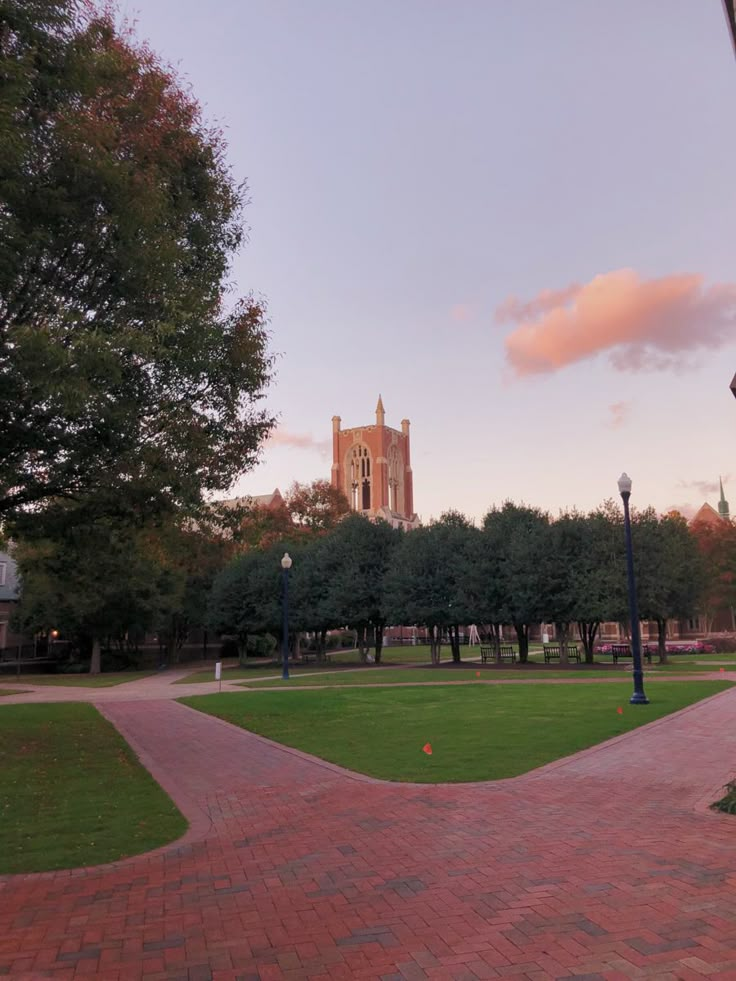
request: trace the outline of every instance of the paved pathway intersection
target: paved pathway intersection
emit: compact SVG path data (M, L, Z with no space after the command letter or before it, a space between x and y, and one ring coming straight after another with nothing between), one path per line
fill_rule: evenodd
M736 818L711 813L705 808L736 769L736 692L735 688L666 719L519 778L487 784L430 786L388 784L353 775L277 745L162 697L130 700L89 693L191 820L184 840L143 857L91 870L10 877L0 880L0 974L21 981L44 978L161 979L188 981L250 981L274 979L469 979L506 977L536 979L736 978Z

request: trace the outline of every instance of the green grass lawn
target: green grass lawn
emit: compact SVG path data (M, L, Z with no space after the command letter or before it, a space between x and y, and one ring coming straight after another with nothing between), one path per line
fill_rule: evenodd
M187 821L138 760L114 727L90 705L81 703L35 705L8 705L0 708L0 813L2 824L2 847L0 851L0 874L71 868L107 862L144 852L180 837L186 829Z
M16 688L12 689L0 689L0 697L5 696L21 694L25 692L25 690Z
M512 678L520 680L534 680L559 677L618 677L618 673L590 670L582 672L558 671L541 671L512 669L452 668L447 667L425 668L386 668L367 667L360 670L348 671L326 671L300 675L296 674L287 681L278 678L269 681L261 679L242 683L249 688L270 687L285 687L388 684L413 684L425 682L466 682L471 683L479 681L476 675L480 672L480 680L490 681ZM627 680L622 672L619 680Z
M244 679L255 680L265 678L281 677L281 664L274 664L267 667L263 666L253 667L229 667L222 669L222 681L239 681ZM197 671L175 682L175 684L186 684L210 682L215 682L214 666L204 670ZM305 667L290 665L290 672L298 676L316 672L313 663Z
M561 669L518 666L498 669L472 665L460 668L442 667L391 668L386 670L372 666L353 671L339 670L331 671L291 672L288 682L272 675L268 679L253 677L242 682L243 687L254 688L306 687L389 684L406 684L430 682L469 682L509 680L528 681L551 679L608 679L631 684L632 675L631 666L619 666L615 668L593 667ZM719 672L719 666L680 665L665 665L645 668L645 678L652 678L681 673Z
M157 671L143 671L113 672L92 676L87 674L22 674L18 676L0 676L3 685L12 684L22 684L44 686L57 686L94 688L115 686L149 676L157 673Z
M604 684L568 685L449 686L315 691L306 696L283 692L255 694L226 693L183 698L184 703L260 734L357 771L390 780L426 783L489 780L515 776L668 714L732 686L728 682L702 681L690 683L659 681L650 706L629 706L627 688ZM429 741L434 753L428 757L421 749Z

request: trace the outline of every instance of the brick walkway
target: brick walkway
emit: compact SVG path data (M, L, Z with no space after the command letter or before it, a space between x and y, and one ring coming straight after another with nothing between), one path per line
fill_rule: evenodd
M305 978L468 979L506 977L535 979L736 978L736 819L704 810L736 768L736 688L662 721L525 776L492 784L445 786L391 785L352 776L168 700L100 700L100 708L122 732L193 823L184 842L137 859L83 872L8 877L0 882L0 974L17 980L95 977L110 981L139 978L224 981Z

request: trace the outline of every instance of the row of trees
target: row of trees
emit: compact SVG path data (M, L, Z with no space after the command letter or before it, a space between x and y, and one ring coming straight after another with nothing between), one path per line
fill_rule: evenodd
M14 522L17 539L14 552L22 577L22 595L17 614L18 623L28 631L46 633L52 627L91 656L91 671L98 672L102 647L129 649L147 634L156 633L167 664L173 662L193 629L208 629L207 603L215 577L240 553L256 553L287 533L294 540L331 529L348 509L347 501L322 480L309 485L294 484L286 494L283 504L271 510L246 500L238 507L218 505L198 509L196 521L182 512L159 512L152 517L134 506L131 492L114 502L92 494L77 502L60 502L45 509L41 518L32 513L18 515Z
M567 642L576 634L590 663L601 622L627 620L628 609L622 509L610 501L588 514L568 512L553 520L545 511L508 502L489 510L479 528L458 512L448 512L436 522L406 534L353 513L324 535L278 542L238 557L215 579L210 605L210 623L220 632L239 636L242 643L250 633L278 632L281 620L280 559L286 546L293 557L290 596L290 623L294 631L313 631L323 647L327 630L347 626L356 630L364 652L369 627L375 632L376 660L380 661L384 627L389 623L423 625L428 631L433 662L438 662L441 636L449 635L454 659L460 660L459 626L473 623L485 625L497 644L502 624L514 627L521 661L527 661L530 625L554 622L565 659ZM684 518L674 513L660 518L652 508L633 514L640 615L658 624L660 660L666 660L666 622L694 615L709 583L704 557Z

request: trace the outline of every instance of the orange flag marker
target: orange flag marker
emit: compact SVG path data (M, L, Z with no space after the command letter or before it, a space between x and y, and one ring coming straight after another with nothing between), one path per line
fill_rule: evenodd
M422 748L424 753L428 755L432 755L432 748L430 743L426 743Z
M617 711L617 714L622 715L623 713L623 708L619 706L616 711Z
M476 671L476 677L479 678L480 678L480 672L478 671Z
M725 671L725 670L722 666L720 669L720 673L724 673Z

